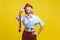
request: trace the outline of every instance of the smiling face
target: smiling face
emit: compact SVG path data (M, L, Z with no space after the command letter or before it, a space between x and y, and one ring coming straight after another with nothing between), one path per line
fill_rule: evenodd
M25 12L28 14L32 12L32 7L28 6L26 7L25 8Z

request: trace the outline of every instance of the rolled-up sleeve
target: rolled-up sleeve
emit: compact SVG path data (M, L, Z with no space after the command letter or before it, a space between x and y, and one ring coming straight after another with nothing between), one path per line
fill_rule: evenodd
M20 20L19 17L20 16L16 16L17 21L19 21ZM21 17L21 21L22 23L23 21L23 17Z
M41 27L42 26L43 27L44 26L44 22L38 17L37 18L38 25L39 23Z

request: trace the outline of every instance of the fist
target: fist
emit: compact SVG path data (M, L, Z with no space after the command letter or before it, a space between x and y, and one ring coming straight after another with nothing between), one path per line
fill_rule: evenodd
M33 32L33 35L37 35L37 32Z
M20 11L23 12L24 11L24 7L21 7Z

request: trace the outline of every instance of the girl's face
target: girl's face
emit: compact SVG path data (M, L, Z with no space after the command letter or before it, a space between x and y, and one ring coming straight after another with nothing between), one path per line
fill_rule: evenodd
M32 11L32 8L28 6L25 8L25 10L28 14L29 13Z

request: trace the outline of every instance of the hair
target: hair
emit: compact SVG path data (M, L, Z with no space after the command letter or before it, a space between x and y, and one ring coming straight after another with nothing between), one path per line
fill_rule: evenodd
M25 10L27 6L25 6L24 8ZM33 10L33 7L32 6L28 6L31 7ZM25 12L27 15L26 9ZM32 14L33 14L32 10L31 13Z
M25 10L27 6L25 6L24 8ZM33 7L32 6L28 6L31 7L33 10Z
M25 9L25 13L28 14L26 11ZM33 14L32 10L31 13L32 14Z

